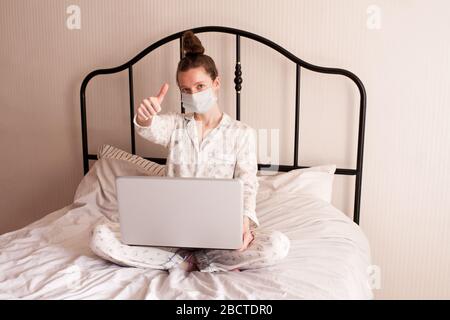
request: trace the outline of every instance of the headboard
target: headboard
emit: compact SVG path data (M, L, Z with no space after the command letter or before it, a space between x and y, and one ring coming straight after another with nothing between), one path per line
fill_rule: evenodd
M235 76L234 80L236 95L236 119L240 121L240 95L242 87L242 74L240 58L240 40L242 36L266 45L275 50L296 64L295 107L295 121L294 154L293 165L286 165L258 164L258 170L273 170L272 168L285 172L293 169L308 168L308 166L301 166L298 162L299 128L301 68L320 73L341 75L350 79L355 83L359 91L360 97L356 169L342 168L337 168L335 173L343 175L356 175L355 188L353 221L359 225L363 158L366 103L366 94L364 86L360 79L350 71L337 68L323 67L311 64L302 60L277 44L259 35L238 29L219 26L205 26L191 29L194 33L215 32L233 34L236 38L236 62L234 72ZM85 77L81 85L80 94L82 139L83 161L84 175L89 171L89 159L97 160L97 155L88 153L88 140L86 116L86 88L90 80L97 75L118 73L128 68L131 143L131 152L135 155L135 136L133 120L134 116L133 66L136 63L152 51L169 42L178 39L180 43L180 59L182 55L182 36L185 30L166 37L152 44L142 51L129 61L117 67L105 69L98 69L91 72ZM166 159L150 157L146 159L165 165ZM185 112L182 104L181 111Z

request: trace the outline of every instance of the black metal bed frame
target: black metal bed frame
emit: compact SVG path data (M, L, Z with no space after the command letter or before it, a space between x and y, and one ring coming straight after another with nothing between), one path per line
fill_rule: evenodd
M262 43L277 51L292 61L296 64L295 121L294 158L293 165L282 165L272 166L272 164L258 164L258 170L270 169L274 167L279 171L285 172L293 169L308 168L308 166L299 166L298 161L299 124L300 102L300 84L301 68L320 73L342 75L352 80L359 89L360 97L359 126L358 133L357 162L356 169L337 168L335 173L345 175L356 175L354 205L354 210L353 221L359 225L363 158L364 139L366 104L366 94L364 86L360 79L354 74L347 70L336 68L323 67L311 64L302 60L277 44L261 36L245 31L233 28L218 26L206 26L191 29L194 33L215 32L232 34L236 36L236 52L235 79L234 79L236 94L236 119L240 121L240 95L242 80L242 75L240 59L240 40L242 36ZM149 46L129 61L119 66L112 68L95 70L89 73L84 79L81 85L80 94L83 160L84 175L89 171L89 159L97 160L97 155L88 153L87 125L86 120L86 98L85 94L86 88L90 80L95 76L102 74L113 74L128 69L129 83L130 115L131 143L132 154L135 154L135 136L133 120L134 116L133 68L133 65L149 53L172 40L180 39L180 59L183 55L182 48L182 35L186 30L172 34L158 41ZM146 159L162 164L166 162L166 158L157 158L147 157ZM184 112L183 106L181 105L182 112Z

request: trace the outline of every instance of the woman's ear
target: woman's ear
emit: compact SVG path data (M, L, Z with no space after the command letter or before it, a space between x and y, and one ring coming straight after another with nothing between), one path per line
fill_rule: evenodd
M219 76L217 76L213 83L214 86L217 91L219 89L221 85L221 81Z

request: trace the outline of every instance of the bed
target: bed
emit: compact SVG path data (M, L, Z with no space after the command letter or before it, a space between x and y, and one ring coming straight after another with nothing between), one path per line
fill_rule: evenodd
M240 94L242 82L240 64L240 37L249 38L269 46L296 63L296 127L293 165L258 164L260 171L276 169L278 174L272 176L260 175L262 189L258 191L256 211L262 226L284 232L291 241L291 248L288 256L275 266L241 272L207 273L195 272L187 273L179 269L167 271L121 267L97 257L89 248L90 231L100 219L114 219L117 215L114 178L123 175L164 175L164 158L144 158L136 155L134 130L133 65L151 51L168 42L180 39L184 31L173 34L152 44L128 62L115 68L94 70L85 77L80 90L84 176L78 186L72 203L21 229L0 236L0 299L290 299L373 299L373 294L369 284L369 269L371 265L370 246L359 225L366 95L363 84L356 75L346 70L316 66L303 61L271 41L255 34L227 27L208 26L191 29L194 33L211 32L222 32L236 35L236 66L235 70L236 118L240 118ZM298 114L300 110L299 88L301 68L324 73L339 74L351 79L359 89L360 103L357 160L357 169L338 168L331 166L306 167L298 164ZM129 73L131 153L105 144L94 154L89 154L86 120L86 102L85 91L90 79L99 74L112 74L126 69ZM328 186L334 174L356 175L355 198L353 220L330 203ZM311 188L312 182L317 182L318 188ZM90 159L97 161L89 168Z

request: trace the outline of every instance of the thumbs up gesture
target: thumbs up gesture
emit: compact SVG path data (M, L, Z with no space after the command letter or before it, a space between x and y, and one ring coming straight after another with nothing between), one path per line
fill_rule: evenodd
M144 98L137 110L137 121L139 125L144 126L149 126L151 123L152 117L161 111L161 107L160 105L164 99L169 87L169 86L166 82L161 88L157 96L152 96L148 98Z

